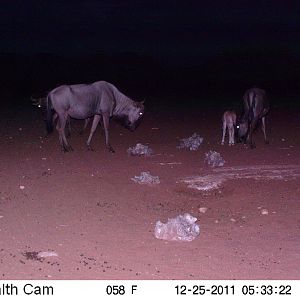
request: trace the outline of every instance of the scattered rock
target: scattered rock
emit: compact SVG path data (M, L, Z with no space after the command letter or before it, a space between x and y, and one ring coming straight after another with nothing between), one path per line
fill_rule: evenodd
M160 182L159 177L157 176L153 176L149 173L151 172L141 172L141 174L140 176L136 176L133 178L130 179L134 181L135 182L141 184L159 184Z
M194 151L198 150L199 146L202 144L203 140L203 139L199 134L195 133L190 137L181 139L180 141L180 145L176 147L179 149L186 148L190 150L190 151Z
M136 156L149 156L153 154L153 150L148 146L137 143L136 146L128 148L127 152L129 155Z
M199 210L200 213L206 213L206 212L208 208L206 207L200 207Z
M163 223L160 221L156 221L155 232L155 238L160 239L171 241L183 241L187 242L192 241L200 234L200 226L194 223L198 220L188 213L183 214L185 215L180 215L172 219L168 219L168 223Z
M224 166L225 162L225 161L218 152L210 150L209 152L205 154L205 158L204 161L209 165L213 167L219 167Z
M262 209L261 212L262 215L268 215L269 213L267 209Z

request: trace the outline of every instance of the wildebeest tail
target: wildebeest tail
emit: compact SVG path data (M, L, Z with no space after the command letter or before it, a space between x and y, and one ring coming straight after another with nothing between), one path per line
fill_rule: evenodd
M46 125L47 133L49 134L53 132L53 125L52 110L52 106L51 97L49 94L47 97L47 108L46 121Z

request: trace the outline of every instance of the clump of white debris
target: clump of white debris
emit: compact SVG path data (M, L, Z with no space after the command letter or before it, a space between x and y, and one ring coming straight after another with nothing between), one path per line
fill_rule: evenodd
M141 172L141 174L140 176L136 176L133 178L130 179L134 181L135 182L141 184L151 184L149 185L155 184L159 184L160 182L159 177L157 176L153 176L149 173L151 172Z
M219 167L224 166L225 162L225 161L218 152L210 150L209 152L205 154L205 158L204 161L209 165L213 167Z
M184 138L180 140L180 145L176 147L179 149L186 148L187 148L192 151L194 151L198 150L199 146L202 144L203 140L203 139L199 134L195 133L193 135L187 138Z
M156 221L155 232L155 238L172 241L183 241L188 242L194 240L200 233L200 226L194 223L198 220L188 213L183 214L185 215L180 215L172 219L168 219L168 223L163 223L160 221Z
M137 143L136 146L128 148L127 152L129 155L136 156L148 156L152 155L153 151L149 146L144 145L140 143Z
M43 252L39 252L37 256L38 258L53 257L58 257L58 254L56 252L52 251L41 251Z

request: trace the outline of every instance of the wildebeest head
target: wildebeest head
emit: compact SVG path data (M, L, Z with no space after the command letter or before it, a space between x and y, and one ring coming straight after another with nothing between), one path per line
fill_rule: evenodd
M127 113L123 118L122 122L125 127L132 131L133 131L137 128L140 123L140 121L144 114L144 101L140 102L133 102L133 104L128 107L128 109Z
M247 120L243 119L241 119L237 124L236 126L237 130L237 135L238 141L243 142L245 142L248 134L249 124Z

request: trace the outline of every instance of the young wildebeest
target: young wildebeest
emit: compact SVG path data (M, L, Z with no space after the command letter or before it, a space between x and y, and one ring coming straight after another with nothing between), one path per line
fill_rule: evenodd
M240 139L244 142L248 142L251 148L255 147L252 136L255 129L257 125L260 120L262 121L262 128L264 135L265 143L269 143L266 136L265 119L266 114L269 112L269 102L266 97L266 93L263 89L257 88L251 88L245 92L243 98L244 112L239 124L238 135Z
M229 142L229 146L234 145L235 143L235 138L234 140L235 133L236 117L236 113L233 111L225 111L222 118L223 126L223 133L222 140L221 144L224 145L225 138L226 132L226 128L228 128Z
M47 97L43 97L35 98L31 96L31 99L32 105L36 106L41 109L42 109L43 113L46 111L47 103ZM71 127L70 116L67 120L68 127L67 128L67 136L70 136L71 132ZM85 130L90 120L90 118L85 119L85 120L83 128L81 129L79 133L82 134ZM56 112L54 112L53 115L53 122L54 124L58 117L58 116ZM58 122L56 125L56 129L58 130Z
M63 151L69 151L73 149L68 143L65 134L65 126L69 117L77 119L86 119L94 116L92 125L89 137L86 143L89 150L90 148L90 143L101 117L105 133L105 141L107 149L111 152L115 152L109 142L109 121L110 117L115 117L121 119L125 127L131 130L135 130L140 120L144 113L144 107L143 102L135 102L123 94L113 85L104 81L99 81L91 84L64 85L52 90L47 97L47 129L49 133L53 131L53 127L52 110L54 110L58 116L58 125L57 129L59 134L59 141Z

